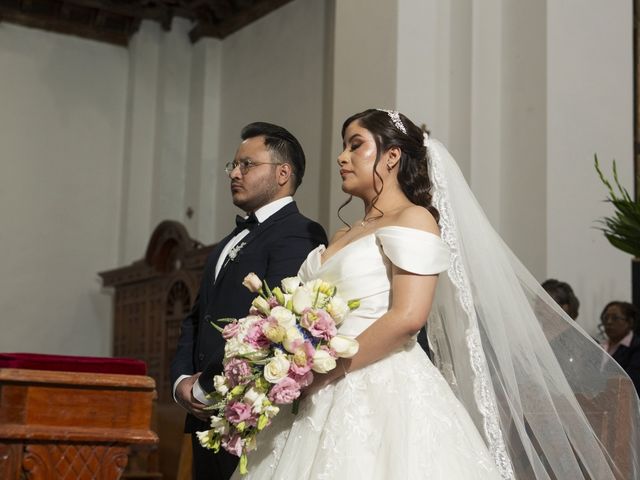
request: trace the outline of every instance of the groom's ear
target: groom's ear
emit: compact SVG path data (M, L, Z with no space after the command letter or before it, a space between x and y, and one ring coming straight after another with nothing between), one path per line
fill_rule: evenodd
M281 187L285 185L290 181L292 181L292 177L293 171L291 165L288 163L283 163L278 165L277 166L278 172L277 177L278 183Z

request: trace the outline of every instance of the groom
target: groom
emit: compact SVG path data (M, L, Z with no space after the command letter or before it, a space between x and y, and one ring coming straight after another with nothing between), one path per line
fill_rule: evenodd
M303 178L305 167L305 155L297 139L284 128L264 122L248 124L241 132L242 141L236 153L234 161L227 164L225 169L229 177L233 203L248 215L236 218L237 227L219 243L209 256L203 275L198 296L190 313L183 321L176 354L171 366L171 379L174 386L174 398L188 413L184 430L193 436L193 480L229 479L239 459L223 450L216 454L201 447L194 432L209 429L206 394L213 391L213 376L223 371L224 339L210 323L222 318L240 318L246 316L254 295L241 285L247 273L253 272L273 286L279 285L282 278L295 275L309 252L321 243L327 244L324 228L300 214L292 197Z

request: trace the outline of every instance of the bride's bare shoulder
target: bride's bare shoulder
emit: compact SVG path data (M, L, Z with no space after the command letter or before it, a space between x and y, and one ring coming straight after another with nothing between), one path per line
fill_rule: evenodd
M418 205L411 205L399 212L395 220L394 225L422 230L439 235L440 233L438 223L430 211L423 207Z

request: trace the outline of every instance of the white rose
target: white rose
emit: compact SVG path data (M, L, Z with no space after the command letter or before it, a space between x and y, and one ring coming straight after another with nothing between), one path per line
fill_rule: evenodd
M313 301L312 292L304 288L298 288L293 295L292 300L293 310L296 314L301 315L305 309L312 307Z
M225 395L227 394L229 390L228 385L224 376L220 375L216 375L215 377L214 375L214 387L215 391L224 396Z
M284 355L277 355L265 366L263 375L266 380L271 383L276 383L286 376L289 370L290 363Z
M350 310L346 301L339 297L333 297L330 301L326 308L327 312L332 316L336 323L336 325L340 325L344 320L347 314Z
M263 333L271 342L278 343L282 343L285 336L286 332L285 328L277 323L268 322L263 325L262 329Z
M336 366L336 360L332 357L330 353L325 350L316 350L314 354L313 361L312 370L318 373L326 373L335 368Z
M228 422L223 418L212 416L211 419L210 425L213 431L219 435L223 435L227 434L229 429Z
M329 345L336 353L340 357L345 358L349 358L354 356L358 352L359 346L358 341L353 338L339 335L337 335L329 341Z
M242 285L246 287L250 292L255 293L259 292L262 288L262 282L258 276L255 273L251 272L243 279Z
M294 326L296 321L296 317L291 311L284 307L280 306L275 306L271 311L270 315L275 318L279 325L286 329Z
M297 290L300 285L301 281L299 277L295 276L296 277L290 277L284 278L281 282L282 287L285 293L292 294Z
M295 353L298 341L303 341L304 337L295 326L287 329L285 337L283 341L283 345L287 351L291 353Z
M205 431L200 431L196 432L197 437L201 445L205 448L213 448L211 447L213 440L213 436L215 432L212 430L209 430Z
M267 396L263 393L259 392L252 387L245 392L243 399L246 404L251 405L252 409L254 413L262 413L263 405L263 401Z

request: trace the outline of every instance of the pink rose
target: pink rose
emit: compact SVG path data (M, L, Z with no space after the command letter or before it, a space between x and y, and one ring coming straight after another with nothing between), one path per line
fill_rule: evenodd
M243 444L241 436L238 434L229 437L227 436L223 437L222 441L222 445L225 450L234 455L240 457L242 454L242 450Z
M268 338L264 335L263 330L263 325L266 320L262 319L255 322L249 329L244 339L245 342L250 345L256 349L261 349L269 347L271 343Z
M242 359L234 358L226 363L224 367L224 373L232 387L245 383L251 377L252 373L251 367L247 361Z
M225 417L230 423L237 424L246 420L251 417L251 406L239 401L234 401L226 406L225 411Z
M233 322L228 324L223 328L222 335L225 340L227 340L236 336L240 329L238 322Z
M324 310L308 310L301 316L301 325L307 329L314 337L329 340L337 334L337 330L334 319Z
M300 396L300 385L293 379L289 377L285 377L272 387L268 395L269 400L277 404L289 404L291 403Z
M306 339L293 355L289 370L296 375L300 376L305 374L310 371L313 363L314 351L315 350L312 344Z
M306 329L309 330L314 323L317 319L317 315L315 311L310 308L307 308L303 310L300 320L300 325Z
M290 371L288 376L296 382L301 388L305 388L313 382L314 376L312 371L309 371L304 374L300 375Z
M255 413L252 408L250 416L246 421L247 425L248 425L252 427L257 427L257 423L259 418L259 414Z

